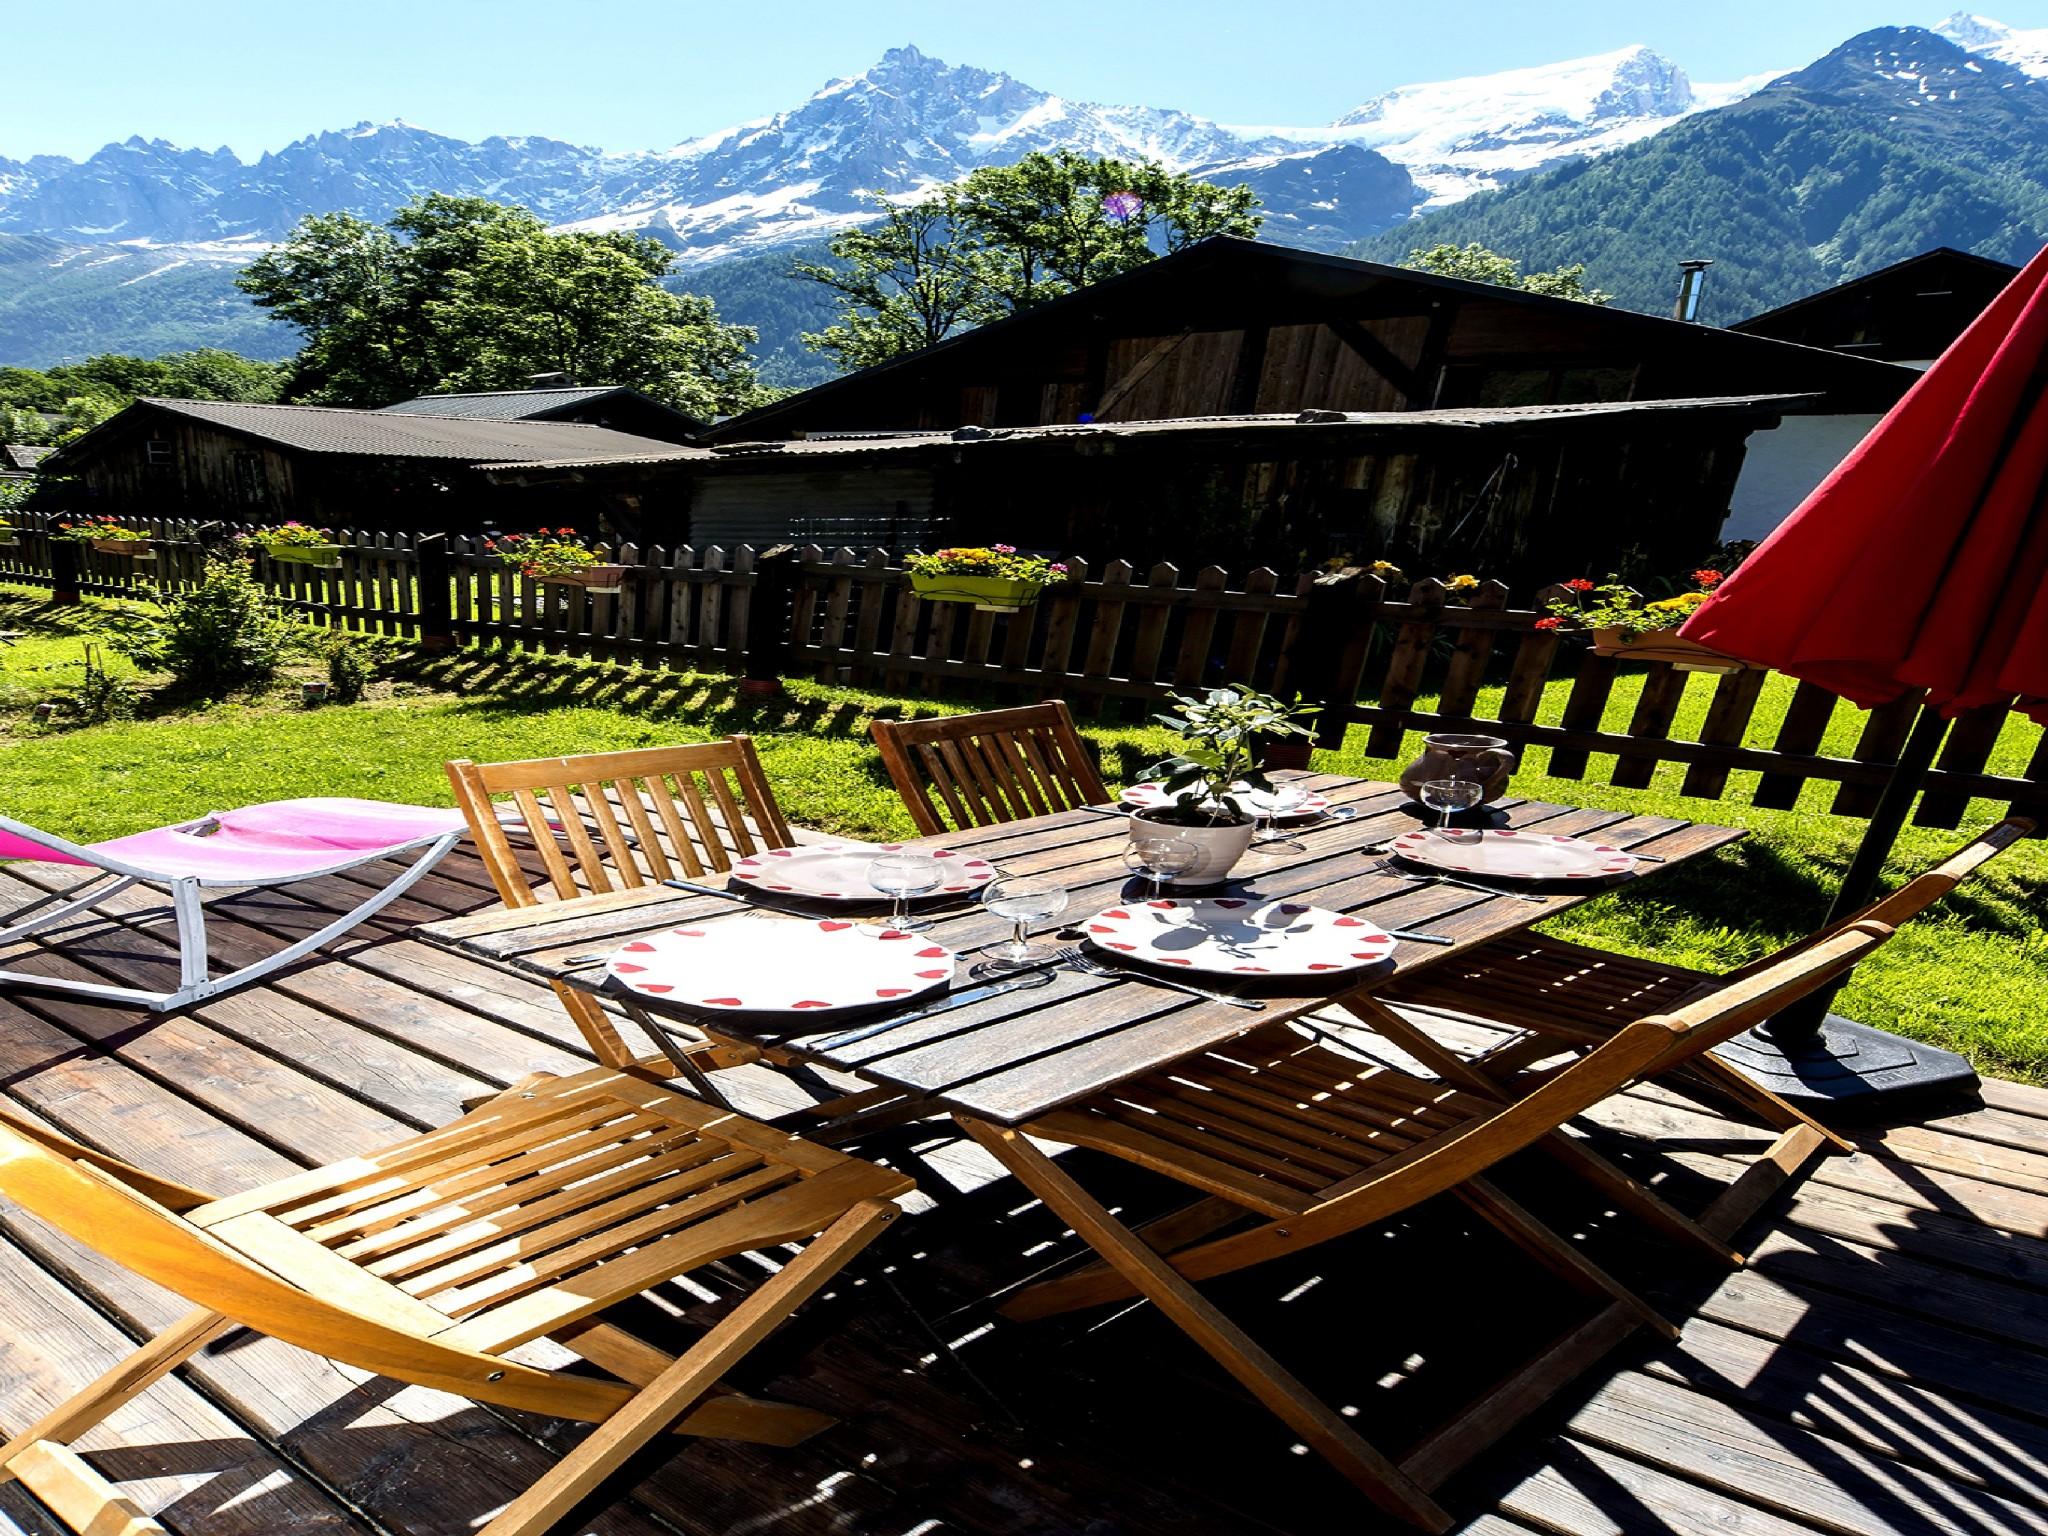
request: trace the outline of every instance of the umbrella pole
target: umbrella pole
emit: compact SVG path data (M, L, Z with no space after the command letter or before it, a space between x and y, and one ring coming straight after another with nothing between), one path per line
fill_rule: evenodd
M1780 1096L1809 1105L1822 1103L1863 1110L1894 1109L1904 1099L1970 1091L1978 1077L1961 1056L1882 1032L1829 1012L1829 1004L1846 981L1845 977L1720 1048L1718 1053L1758 1078ZM1848 919L1875 896L1884 867L1951 724L1933 708L1923 706L1822 925L1824 930Z

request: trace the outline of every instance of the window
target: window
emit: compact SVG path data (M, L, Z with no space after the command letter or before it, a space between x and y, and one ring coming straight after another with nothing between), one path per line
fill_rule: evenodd
M175 449L173 443L168 440L152 439L145 442L145 461L149 467L172 467L175 463Z

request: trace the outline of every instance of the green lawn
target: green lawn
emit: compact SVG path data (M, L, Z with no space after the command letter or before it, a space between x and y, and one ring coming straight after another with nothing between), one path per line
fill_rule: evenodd
M44 728L27 720L28 705L76 687L83 641L135 619L136 610L109 603L52 611L26 590L0 586L0 629L29 631L29 638L0 651L0 812L70 836L103 838L237 803L310 794L353 794L447 805L444 759L546 756L751 732L791 819L846 834L905 834L911 828L869 742L866 723L878 713L942 713L975 706L794 682L786 700L743 700L731 679L478 651L428 661L391 650L381 678L361 705L301 710L293 677L263 695L94 727ZM1649 790L1615 790L1602 782L1612 760L1595 758L1584 781L1548 778L1541 749L1515 778L1518 795L1744 826L1754 835L1725 852L1572 911L1548 926L1583 941L1713 969L1733 966L1811 930L1864 827L1824 811L1833 787L1811 784L1795 811L1758 811L1743 803L1754 775L1734 775L1727 801L1680 797L1681 766L1666 765ZM2048 1082L2048 944L2039 917L2048 904L2048 843L2032 841L2003 856L1978 882L1918 923L1858 971L1839 1006L1861 1020L1961 1049L1991 1074ZM1163 731L1084 725L1115 783L1167 749ZM1995 806L1974 804L1962 833L1909 828L1891 865L1899 877L1925 866L1996 816ZM1390 778L1415 747L1392 759L1365 758L1359 729L1342 752L1318 753L1317 768ZM2041 732L2016 720L1993 757L1994 771L2020 772ZM1759 708L1751 740L1769 741L1791 687L1776 679ZM1696 724L1713 682L1699 677L1690 686L1680 729ZM1843 709L1826 747L1846 754L1861 716ZM1623 680L1606 723L1620 729L1634 703L1633 679ZM1564 698L1554 686L1541 718L1555 720Z

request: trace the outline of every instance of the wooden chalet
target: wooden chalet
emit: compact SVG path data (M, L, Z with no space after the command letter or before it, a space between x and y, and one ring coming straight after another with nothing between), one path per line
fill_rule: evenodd
M1324 409L1369 412L1508 407L1792 393L1817 395L1805 408L1826 413L1883 411L1913 382L1910 372L1885 363L1700 325L1248 240L1216 237L1123 275L908 355L822 385L708 428L706 442L806 436L822 432L1103 423Z
M631 387L562 385L489 392L428 394L380 408L386 413L488 421L574 422L672 443L690 442L703 423Z
M1939 247L1734 324L1732 331L1923 368L1945 350L2020 270L2009 264L1946 247Z
M624 460L674 452L673 444L582 423L429 416L305 406L142 399L46 459L43 472L76 477L78 509L134 517L188 517L236 522L302 521L322 527L466 532L563 524L596 530L613 507L599 492L565 482L526 497L511 496L487 477L482 466L493 462L585 458L597 454Z

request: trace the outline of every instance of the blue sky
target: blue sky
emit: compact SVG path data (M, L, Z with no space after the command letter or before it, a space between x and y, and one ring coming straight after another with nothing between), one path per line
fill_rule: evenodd
M950 62L980 64L1072 98L1176 107L1229 123L1321 123L1394 84L1506 69L1647 42L1704 82L1801 64L1868 26L1935 22L1940 0L1922 14L1895 0L1718 0L1615 4L1591 0L1144 0L1140 3L849 3L610 0L261 0L95 0L90 4L12 1L0 7L0 156L82 154L132 133L253 156L315 130L399 117L463 138L531 132L612 149L656 148L795 104L830 78L863 72L887 47L909 42ZM2017 27L2048 26L2048 0L2027 0L1986 11Z

